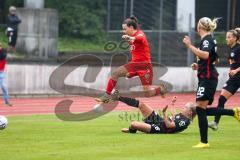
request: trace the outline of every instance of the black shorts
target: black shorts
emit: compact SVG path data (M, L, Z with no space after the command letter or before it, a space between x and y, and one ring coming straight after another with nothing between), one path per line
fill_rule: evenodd
M165 124L163 118L158 115L155 111L153 111L150 116L148 116L145 120L144 118L144 122L150 125L151 125L151 129L150 133L152 134L156 134L157 132L157 134L166 133L166 129Z
M208 100L209 101L208 105L211 105L213 103L214 99L214 94L215 94L218 82L217 80L201 79L199 79L198 87L196 95L196 101L204 101Z
M229 78L227 82L224 84L223 89L227 90L229 92L233 95L235 94L240 87L240 77L232 77L234 78Z
M7 32L8 40L8 45L14 47L16 46L17 38L17 31L9 31Z

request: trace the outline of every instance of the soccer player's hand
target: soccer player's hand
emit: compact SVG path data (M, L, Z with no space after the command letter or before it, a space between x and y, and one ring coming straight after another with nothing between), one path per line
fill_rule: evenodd
M122 39L129 41L130 40L130 36L126 35L124 35L123 34Z
M239 72L236 70L230 70L229 72L229 76L232 77Z
M189 37L190 36L185 36L183 39L183 43L188 47L191 45L191 41Z
M193 70L197 70L198 68L198 64L197 63L193 63L191 66L191 67Z
M168 106L167 104L163 109L162 112L165 113L166 113Z
M174 107L176 100L177 102L177 97L175 95L172 100L172 104Z
M219 64L220 60L221 59L217 58L216 57L215 64Z
M123 35L122 38L123 39L127 41L134 41L135 38L127 35Z

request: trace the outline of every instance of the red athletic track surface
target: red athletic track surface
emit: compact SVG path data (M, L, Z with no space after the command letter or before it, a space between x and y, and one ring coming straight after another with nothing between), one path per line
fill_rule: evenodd
M17 115L23 115L44 114L54 114L54 110L57 103L61 101L61 100L70 99L74 101L71 107L71 111L74 112L85 112L91 110L93 106L97 104L92 97L86 97L80 96L78 97L72 97L50 98L15 98L11 99L11 103L13 104L13 107L8 107L4 106L2 99L0 102L0 115L10 116ZM168 94L166 98L157 97L145 98L140 98L141 101L149 105L155 109L159 109L170 103L173 97L173 96L177 96L177 101L175 106L178 107L182 107L185 103L190 101L194 102L195 100L195 94L193 93L170 93L172 94ZM240 93L238 93L231 97L230 99L226 104L226 108L230 108L238 106L240 106ZM114 111L123 111L127 110L128 111L133 109L122 103L118 103L120 104L116 107ZM216 108L218 99L220 93L215 94L215 98L214 102L212 106Z

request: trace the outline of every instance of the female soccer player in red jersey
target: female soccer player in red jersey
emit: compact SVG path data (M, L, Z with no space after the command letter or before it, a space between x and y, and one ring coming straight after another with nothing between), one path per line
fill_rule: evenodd
M114 71L109 80L106 89L106 93L100 97L94 99L99 102L101 102L108 103L111 98L111 93L120 77L126 77L131 78L137 75L140 79L142 84L145 91L148 90L146 97L147 96L152 96L160 94L166 94L163 92L166 92L163 85L152 90L149 89L149 86L152 85L153 75L153 70L151 62L151 58L149 46L147 39L145 35L141 29L139 27L138 21L136 17L132 16L133 17L128 18L123 22L122 26L123 30L123 34L122 39L123 39L129 42L132 56L132 60L129 63L119 67Z

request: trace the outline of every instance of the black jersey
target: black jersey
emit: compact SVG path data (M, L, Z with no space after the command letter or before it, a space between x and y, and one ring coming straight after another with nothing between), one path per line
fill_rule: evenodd
M198 58L198 78L201 79L218 79L218 73L215 67L215 62L218 57L217 52L216 54L217 48L217 43L215 39L210 35L206 35L201 41L201 43L199 49L203 51L209 52L209 57L208 59L204 59Z
M232 49L231 47L231 51L229 55L229 59L233 61L233 62L230 66L231 70L234 70L240 67L240 44L237 43ZM238 74L234 76L240 77L240 72L238 73L236 73Z
M13 30L17 30L18 28L18 24L22 22L21 21L17 15L9 15L8 18L8 27L12 28Z
M190 124L190 120L181 113L177 114L176 114L174 118L175 128L171 129L167 129L167 133L176 133L181 132L186 129L187 129Z

